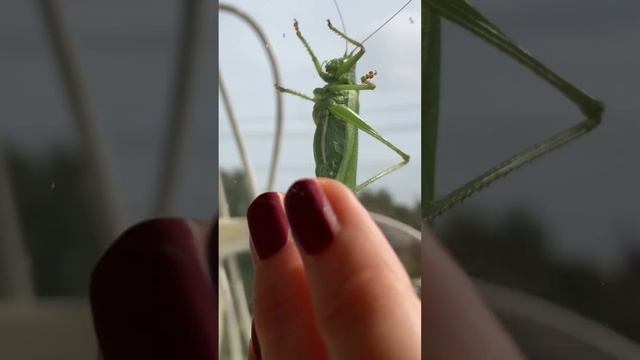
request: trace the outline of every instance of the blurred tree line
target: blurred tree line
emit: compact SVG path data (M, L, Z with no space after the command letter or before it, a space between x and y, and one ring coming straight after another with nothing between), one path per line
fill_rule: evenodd
M591 263L560 256L551 245L551 237L543 231L543 227L528 212L521 209L511 209L496 217L483 216L481 210L470 210L454 213L437 229L437 233L452 254L468 273L476 277L498 284L519 289L580 313L636 341L640 340L640 234L624 234L624 243L630 244L616 271L604 275ZM611 242L603 238L603 246Z
M471 210L451 212L436 229L440 238L469 274L491 282L520 289L581 313L635 340L640 342L640 248L629 248L616 273L602 274L591 263L566 260L554 252L549 234L545 233L542 226L524 209L512 209L497 216L483 216L481 209ZM75 151L60 148L41 157L31 156L8 147L6 154L20 218L20 224L32 262L32 271L37 296L86 296L90 273L101 252L102 223L96 205L96 190L84 170L82 159ZM375 192L364 192L359 196L368 209L393 217L420 229L420 203L409 206L396 203L389 192L383 190ZM249 193L245 190L243 172L236 170L221 170L231 216L244 216L249 202ZM640 234L626 235L628 243L640 244Z
M31 270L36 296L87 296L90 273L101 252L100 244L104 233L98 209L96 191L88 176L80 156L71 149L59 148L43 156L39 157L19 151L14 147L9 146L4 151L19 218L19 225L31 262Z

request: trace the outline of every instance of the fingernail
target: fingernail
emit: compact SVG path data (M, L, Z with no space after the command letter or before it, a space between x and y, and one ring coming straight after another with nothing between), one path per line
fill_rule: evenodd
M253 350L255 357L256 360L260 360L262 359L261 355L261 351L258 337L256 332L255 331L255 326L254 322L252 322L251 333L251 339L253 347Z
M331 243L338 228L338 221L324 193L317 182L311 179L305 179L294 183L289 190L285 198L285 206L287 215L292 229L293 235L296 240L308 254L318 254L325 250Z
M276 253L285 245L288 235L289 227L279 194L274 192L268 192L257 197L251 204L248 209L247 214L248 223L252 241L255 249L260 259L264 260L270 257Z
M213 290L209 279L201 264L192 231L183 219L157 219L139 224L126 231L109 249L97 264L92 275L90 297L94 326L104 360L118 359L123 360L148 358L159 359L211 359L217 355L217 304L213 298Z

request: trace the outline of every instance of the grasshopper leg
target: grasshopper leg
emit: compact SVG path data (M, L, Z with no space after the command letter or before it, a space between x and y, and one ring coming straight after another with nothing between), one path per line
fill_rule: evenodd
M345 105L339 104L335 104L330 107L329 110L335 117L347 123L368 134L377 140L381 142L398 154L402 159L402 161L384 170L363 182L355 187L355 192L358 192L375 181L404 166L409 162L410 156L401 150L382 136L368 124L356 113Z
M359 91L364 90L374 90L376 87L376 85L370 81L376 74L377 76L377 71L370 71L361 77L362 84L346 84L332 85L328 85L328 88L333 91L344 91L355 90Z
M298 91L286 88L283 87L277 84L274 84L274 87L279 91L285 93L291 94L310 101L315 102L314 98L310 96L304 94Z
M466 29L475 35L487 41L492 45L516 60L545 80L579 107L585 117L583 121L517 154L488 170L474 179L441 198L426 205L427 220L431 221L453 206L502 177L545 154L566 144L589 132L600 124L604 107L604 103L592 98L581 90L558 75L514 43L492 23L482 15L467 2L463 0L429 0L425 2L442 16Z
M539 144L533 146L528 149L517 154L488 170L484 173L441 198L430 204L427 204L427 218L430 221L443 213L453 206L461 202L476 192L486 187L495 181L526 164L551 151L566 144L588 132L599 124L601 118L587 118L576 125L559 133Z
M309 54L311 58L315 68L320 77L323 79L327 78L328 74L324 71L323 72L322 66L307 41L303 36L299 29L299 25L298 21L294 19L294 28L297 36Z

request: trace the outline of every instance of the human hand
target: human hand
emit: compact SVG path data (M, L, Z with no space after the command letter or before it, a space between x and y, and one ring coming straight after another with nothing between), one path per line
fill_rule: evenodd
M253 359L377 359L420 359L421 308L402 266L378 228L351 192L333 179L303 180L293 185L285 199L276 193L263 194L250 206L248 218L253 240L252 251L255 267L255 327L249 355ZM212 360L218 357L217 310L217 226L177 218L146 221L127 230L110 248L100 260L93 274L91 286L91 303L97 337L104 360L153 359ZM521 359L522 355L477 295L470 280L428 232L423 233L422 322L426 336L422 353L428 359ZM296 242L289 235L290 226Z
M247 216L252 239L252 251L255 268L254 332L249 353L251 359L420 359L421 339L421 306L405 270L384 236L367 212L350 190L337 181L326 179L296 181L284 197L277 193L265 193L255 199L249 208Z
M115 241L98 262L92 275L90 296L94 324L102 360L139 360L143 359L166 360L209 360L218 358L218 309L217 305L218 233L217 225L177 218L164 218L145 221L130 228Z

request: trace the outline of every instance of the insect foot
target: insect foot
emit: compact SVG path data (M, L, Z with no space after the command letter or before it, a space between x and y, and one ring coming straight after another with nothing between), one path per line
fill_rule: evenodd
M377 71L373 70L375 71L370 71L361 77L361 82L364 83L368 83L369 81L369 80L373 79L373 77L377 75Z

